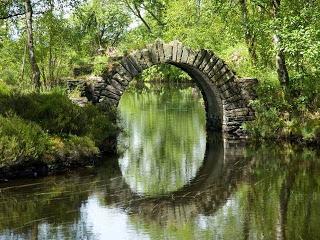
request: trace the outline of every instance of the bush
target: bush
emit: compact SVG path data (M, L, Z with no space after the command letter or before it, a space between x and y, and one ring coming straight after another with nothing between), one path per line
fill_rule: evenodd
M50 142L49 137L37 124L30 122L24 120L16 116L10 116L6 117L0 116L0 167L18 165L25 164L27 160L29 165L41 159L44 154L45 153L50 150L51 146Z
M8 85L6 85L0 78L0 95L9 95L11 92L11 90Z
M5 172L12 167L23 167L23 169L37 165L48 165L69 167L70 166L82 166L91 162L92 158L98 155L100 149L111 150L114 146L110 143L109 139L115 139L120 129L115 125L118 118L116 109L106 105L94 106L89 104L84 107L74 105L61 90L56 90L46 94L38 94L34 93L28 94L15 94L0 85L0 167ZM7 91L1 91L3 89Z
M69 136L68 138L62 139L58 137L51 138L52 146L51 154L46 156L45 161L48 163L57 161L61 161L65 165L69 165L72 163L77 163L81 162L80 159L86 159L95 156L99 153L99 149L95 145L94 141L87 137Z
M117 118L118 120L117 111L107 106L102 106L98 107L91 105L86 105L83 110L85 117L83 124L84 124L85 135L91 138L97 145L101 145L104 141L106 139L110 137L115 137L119 131L119 129L116 124Z
M317 86L312 87L315 81L311 80L292 78L291 81L291 85L284 90L279 84L274 84L271 82L262 82L257 89L258 98L250 103L255 111L255 117L254 121L245 124L244 127L250 135L255 138L272 139L289 139L307 142L320 142L320 120L319 111L320 103L318 95L319 90Z
M117 114L115 109L104 107L100 107L89 105L82 107L76 105L65 95L60 92L52 92L48 94L38 94L34 93L30 94L23 94L4 96L5 95L0 96L0 114L5 114L8 112L12 112L24 119L35 122L50 134L62 136L74 135L81 136L87 136L94 140L99 145L103 140L103 139L114 135L118 130L116 124Z

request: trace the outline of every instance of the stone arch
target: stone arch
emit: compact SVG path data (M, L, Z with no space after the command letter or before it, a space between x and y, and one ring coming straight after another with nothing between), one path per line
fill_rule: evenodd
M245 133L241 128L242 123L253 119L253 112L249 105L249 100L255 98L251 90L253 85L256 83L256 79L240 78L231 70L223 60L218 57L211 51L203 49L198 51L190 48L177 41L174 41L167 44L160 40L158 40L153 44L141 50L137 50L131 53L121 57L113 58L108 68L103 75L103 80L95 92L97 96L97 102L105 102L117 106L124 92L133 78L138 75L144 70L156 64L171 64L181 69L187 73L195 80L201 91L204 99L207 116L207 125L209 129L221 129L230 136L237 138L245 137Z

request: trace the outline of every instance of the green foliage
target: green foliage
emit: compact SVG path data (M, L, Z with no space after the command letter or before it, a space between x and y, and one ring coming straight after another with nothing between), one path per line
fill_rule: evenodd
M40 10L41 14L34 16L34 34L35 50L43 84L49 88L60 83L62 78L70 76L74 67L78 65L83 66L94 63L94 74L100 75L106 67L109 57L143 47L159 38L169 41L178 40L194 49L206 48L211 50L229 64L241 76L259 78L261 85L258 90L259 98L251 104L255 108L257 120L245 127L256 136L268 138L283 136L304 136L309 139L318 134L308 131L318 115L320 104L319 62L320 58L320 1L281 0L277 14L270 0L244 1L245 7L241 1L222 0L218 1L206 0L199 1L183 0L170 1L166 0L149 1L145 0L100 0L78 1L58 0L58 7L50 5L48 0L33 4L34 11ZM71 103L58 96L46 97L33 96L31 101L27 96L18 96L16 108L8 102L12 97L6 102L1 99L0 113L8 104L20 115L29 120L34 120L51 133L64 134L88 135L86 128L94 129L83 124L84 129L80 129L76 123L84 123L89 117L80 109L71 107ZM26 45L25 21L21 18L0 20L0 79L16 88L26 90L32 89L30 65ZM161 80L184 80L186 75L171 66L155 66L145 71L140 78L146 81ZM278 78L276 70L275 57L281 48L284 52L291 83L284 90L276 84ZM0 16L5 16L24 7L17 1L8 1L0 7ZM28 109L23 114L24 106L18 103L22 99L35 113ZM8 90L2 87L0 82L0 93L8 94ZM280 39L279 45L274 42L274 35ZM62 112L71 112L63 117ZM107 124L103 129L112 126ZM317 130L313 127L312 132Z
M83 49L88 49L88 53L92 55L102 52L108 47L112 47L120 41L128 26L130 22L130 18L129 16L118 1L108 0L93 0L84 3L75 11L73 16L76 29L75 29L81 38L79 43Z
M320 141L319 131L320 127L319 106L320 108L318 93L319 91L318 86L314 86L314 82L300 79L295 79L290 87L284 91L277 83L273 84L266 82L260 84L257 90L258 98L250 103L255 111L255 118L252 122L245 124L244 128L254 137L258 139L288 139L309 142L315 142ZM311 77L307 79L312 79Z
M64 94L57 92L52 92L47 94L38 94L34 93L28 94L12 94L8 96L0 96L0 113L5 114L8 112L13 112L24 119L35 122L51 134L64 136L69 134L82 136L89 135L99 144L102 140L102 134L106 139L109 135L113 135L117 130L117 128L113 122L114 116L110 111L107 112L103 111L97 107L90 105L83 107L78 106L72 103L70 99ZM96 134L101 137L95 137Z
M0 95L9 95L11 91L10 87L6 84L0 79Z
M139 80L142 81L148 82L153 81L187 81L192 79L184 72L178 68L170 65L164 64L160 65L156 65L151 67L147 69L140 75Z
M26 94L14 94L5 85L1 87L0 104L0 170L2 167L21 166L27 166L35 163L54 164L58 162L63 165L80 164L83 159L87 159L98 154L100 146L107 150L109 146L105 146L105 140L111 138L115 139L120 129L116 126L116 121L118 117L116 110L107 106L98 106L89 105L82 107L73 104L60 89L44 94L38 94L34 93Z
M94 59L93 63L94 65L94 69L93 71L94 75L101 76L103 72L106 68L108 61L108 57L106 56L96 56Z
M46 162L52 162L59 161L66 165L79 162L80 159L85 159L99 154L99 148L95 144L93 140L86 136L82 137L71 135L64 139L59 138L55 137L51 139L52 147L50 154L46 156Z
M0 115L0 168L5 167L3 166L9 167L15 165L19 165L23 164L27 165L31 164L36 161L39 161L42 157L50 148L50 143L48 134L43 131L37 124L24 120L19 117L12 115L5 117Z

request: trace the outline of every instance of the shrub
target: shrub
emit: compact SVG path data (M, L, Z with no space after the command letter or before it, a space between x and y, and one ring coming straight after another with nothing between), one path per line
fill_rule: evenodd
M94 156L99 153L99 149L95 145L94 141L87 137L69 136L68 138L62 139L58 137L51 138L52 146L51 155L46 155L46 162L49 163L53 161L62 161L64 165L69 165L72 163L81 163L83 159L89 158Z
M0 167L17 165L24 164L28 161L28 165L32 163L39 160L51 147L49 137L37 124L30 122L24 120L16 116L10 116L6 117L0 116Z
M94 59L93 64L94 68L93 66L93 74L97 76L101 75L105 69L107 65L108 61L108 56L96 56Z
M7 86L9 85L6 85L0 78L0 95L9 95L11 91L11 89Z
M82 107L75 105L67 96L60 92L52 92L48 94L38 94L34 93L30 94L23 94L4 96L5 95L0 96L0 113L4 114L8 112L12 112L24 119L35 122L50 134L64 136L72 135L87 136L94 140L99 145L103 140L109 136L113 136L118 130L116 124L117 114L115 109L106 106L96 107L98 106L89 105Z
M287 87L285 92L279 84L275 84L271 82L262 82L257 89L258 98L250 103L255 111L255 117L254 121L245 124L244 127L248 132L252 136L256 138L270 139L283 138L299 140L299 141L312 142L319 141L320 133L320 125L318 91L319 91L318 86L311 87L314 85L314 81L298 79L293 78L291 81L291 85Z

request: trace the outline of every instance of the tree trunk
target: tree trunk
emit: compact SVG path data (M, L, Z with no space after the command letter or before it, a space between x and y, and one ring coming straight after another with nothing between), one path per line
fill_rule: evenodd
M49 71L48 78L48 85L50 85L50 88L53 84L54 77L53 74L54 69L53 62L53 56L52 52L53 38L53 29L52 25L53 19L53 5L52 0L49 1L50 7L50 15L49 32L49 52L48 69L48 73Z
M136 15L143 23L151 34L152 31L151 28L144 18L143 18L139 9L137 5L135 4L134 3L134 8L136 11Z
M23 58L22 63L21 69L21 73L20 82L23 82L24 78L25 66L26 61L27 49L27 43L25 46Z
M143 17L141 13L139 8L136 3L133 3L133 7L131 6L129 1L127 0L125 0L125 2L130 11L137 17L141 20L148 30L148 32L150 32L151 34L152 30L151 27L149 25Z
M32 10L31 1L29 0L24 0L24 5L26 13L26 25L27 29L28 41L27 46L28 44L30 62L32 70L32 79L34 83L35 87L38 92L40 92L41 85L40 78L40 71L37 63L36 58L34 47L33 35L32 16Z
M281 45L281 38L279 34L275 33L273 37L273 42L276 48L277 53L276 56L276 65L278 76L279 82L280 80L280 84L285 86L288 85L289 81L289 76L287 68L286 63L285 57L284 50ZM279 13L281 0L272 0L273 11L273 15L274 19L277 19Z
M253 64L256 64L257 58L257 56L255 46L255 37L250 28L250 26L248 14L247 4L246 0L239 0L241 5L242 18L245 41L248 48L249 54Z

